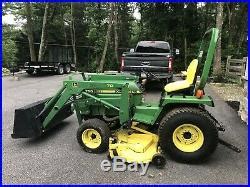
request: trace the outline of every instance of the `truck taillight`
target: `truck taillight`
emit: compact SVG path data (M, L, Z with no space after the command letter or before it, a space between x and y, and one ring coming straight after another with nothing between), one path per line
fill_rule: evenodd
M124 57L121 57L121 62L120 71L123 71L124 65Z
M169 72L173 70L173 59L174 58L170 57L168 59L168 70Z

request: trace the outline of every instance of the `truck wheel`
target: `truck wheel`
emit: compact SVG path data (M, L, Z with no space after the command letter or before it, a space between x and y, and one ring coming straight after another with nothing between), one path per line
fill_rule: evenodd
M57 73L60 75L62 75L64 73L64 69L63 65L59 65L57 69Z
M90 119L85 121L84 121L80 127L78 129L77 134L77 138L78 142L83 149L87 152L94 153L101 153L107 151L109 147L109 139L111 135L111 132L107 125L104 121L97 119Z
M181 162L195 162L202 161L208 158L215 150L217 146L218 142L218 133L215 122L206 112L198 108L188 107L184 107L182 108L177 108L170 111L162 120L159 126L158 132L159 136L159 144L163 151L168 154L174 159Z
M173 82L173 75L169 78L168 78L167 82L169 83Z
M66 64L64 68L64 73L69 74L71 72L71 68L70 64Z

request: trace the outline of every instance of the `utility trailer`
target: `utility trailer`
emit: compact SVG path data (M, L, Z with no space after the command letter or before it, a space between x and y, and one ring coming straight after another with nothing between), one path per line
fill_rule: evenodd
M66 73L67 74L71 72L70 71L75 69L75 64L73 63L72 48L71 46L63 45L58 45L48 44L46 50L44 57L44 60L40 62L36 61L36 62L31 61L27 61L18 65L19 69L25 70L28 74L34 74L39 73L43 71L47 71L54 72L61 75L62 74ZM36 43L35 47L36 51L37 55L39 50L38 48L40 46Z

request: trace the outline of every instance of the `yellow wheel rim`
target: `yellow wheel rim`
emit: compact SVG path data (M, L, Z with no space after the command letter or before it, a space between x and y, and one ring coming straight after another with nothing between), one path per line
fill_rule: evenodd
M184 152L194 152L201 148L204 142L204 136L201 130L197 126L190 124L184 124L175 129L175 130L173 134L173 142L176 147L180 150Z
M86 129L82 134L82 142L89 148L94 149L99 147L101 143L101 136L98 131L97 131L94 129Z

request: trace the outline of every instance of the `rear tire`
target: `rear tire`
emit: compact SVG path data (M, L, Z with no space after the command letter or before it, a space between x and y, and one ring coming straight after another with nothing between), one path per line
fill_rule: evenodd
M109 139L111 135L111 132L107 125L104 121L97 119L91 119L84 121L80 127L78 128L77 135L77 139L79 144L86 152L93 153L101 153L107 151L109 147Z
M209 157L215 150L217 146L218 142L218 133L215 122L206 112L198 108L188 107L184 107L182 108L177 108L172 110L163 118L161 122L158 130L159 138L159 142L160 146L164 152L170 155L170 157L177 161L184 162L194 162L203 161Z
M63 65L59 65L57 69L57 74L62 75L64 73L64 69Z

